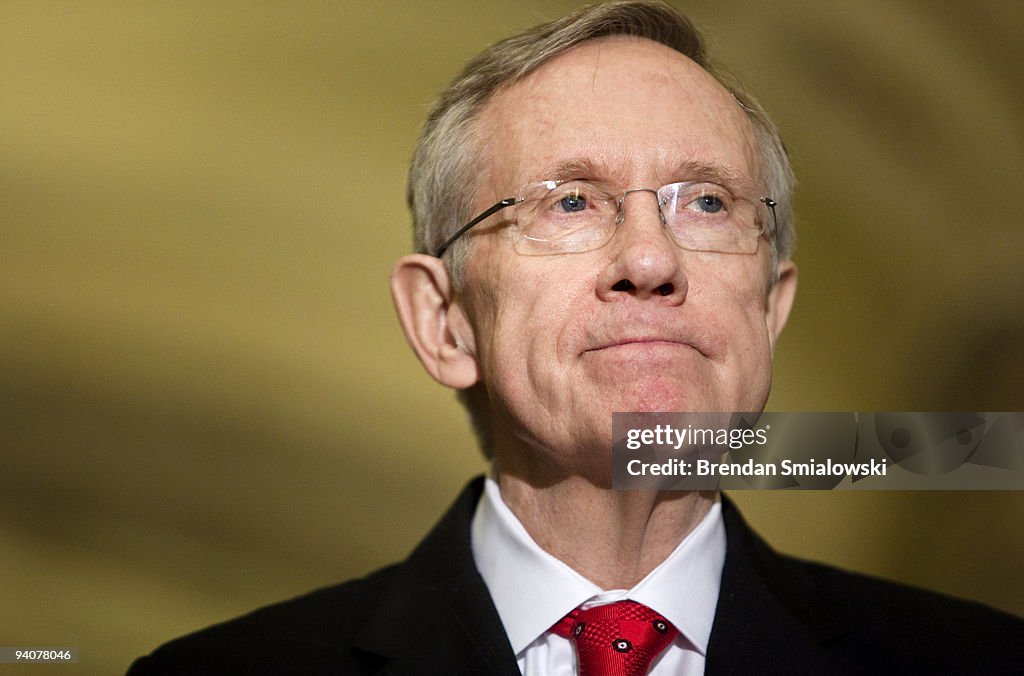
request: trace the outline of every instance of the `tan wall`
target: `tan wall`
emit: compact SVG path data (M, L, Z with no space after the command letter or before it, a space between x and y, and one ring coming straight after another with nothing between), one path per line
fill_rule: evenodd
M268 3L4 2L0 7L0 313L0 645L79 646L82 662L69 673L113 673L163 639L277 599L369 570L406 553L468 477L483 469L455 398L424 376L393 321L386 285L390 263L408 247L403 172L424 111L448 78L484 44L575 4L564 2L406 2ZM782 410L1024 410L1024 229L1022 225L1024 6L1020 1L928 3L886 1L745 3L692 2L724 61L751 83L783 128L799 173L801 293L781 347L771 408ZM974 598L1024 614L1024 497L1020 494L747 494L737 495L752 521L783 549Z

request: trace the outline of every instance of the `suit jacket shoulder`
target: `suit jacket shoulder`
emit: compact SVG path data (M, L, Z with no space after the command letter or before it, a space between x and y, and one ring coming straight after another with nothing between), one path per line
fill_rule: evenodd
M135 662L129 674L237 673L244 674L519 674L518 667L493 603L473 561L470 546L470 522L482 488L482 479L471 483L440 522L405 562L356 580L262 609L171 642ZM1024 620L974 604L777 554L746 525L735 507L724 498L723 514L727 536L727 554L706 663L706 674L811 674L1024 673Z
M289 674L520 674L514 656L483 580L476 571L470 548L469 525L484 483L479 478L466 488L440 522L407 560L359 579L270 606L170 642L133 663L129 675L194 673Z
M707 656L708 673L916 674L957 673L1024 673L1024 620L978 604L776 553L747 526L735 506L724 498L723 513L727 535L727 552L722 585Z

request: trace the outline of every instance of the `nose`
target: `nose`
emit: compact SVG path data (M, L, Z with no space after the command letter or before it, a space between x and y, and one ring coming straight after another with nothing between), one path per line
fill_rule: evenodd
M682 249L673 242L665 229L656 191L649 189L626 190L619 203L618 226L611 242L608 262L598 281L598 296L607 302L632 297L643 300L652 299L667 305L680 305L685 299L688 288L688 281L681 262Z

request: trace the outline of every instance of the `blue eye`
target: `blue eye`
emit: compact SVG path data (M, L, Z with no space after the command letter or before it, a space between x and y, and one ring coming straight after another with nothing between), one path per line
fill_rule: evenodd
M724 208L724 204L720 198L714 195L701 195L696 201L697 206L703 211L707 213L716 213L720 211Z
M587 198L576 191L563 197L559 200L558 204L563 211L567 213L577 212L585 210L587 206Z

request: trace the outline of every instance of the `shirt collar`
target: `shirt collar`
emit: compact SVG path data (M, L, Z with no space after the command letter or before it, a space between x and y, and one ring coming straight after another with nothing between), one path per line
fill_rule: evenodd
M716 501L702 520L679 544L671 554L632 589L604 591L561 561L539 547L503 501L497 484L489 477L471 525L472 551L476 565L490 593L514 651L518 655L559 620L575 608L629 599L645 604L661 614L676 627L698 653L705 655L718 598L726 545L720 502Z

